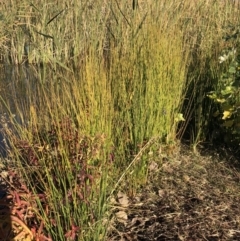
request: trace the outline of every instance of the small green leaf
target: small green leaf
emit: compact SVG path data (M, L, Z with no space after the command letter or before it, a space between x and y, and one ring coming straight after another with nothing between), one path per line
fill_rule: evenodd
M216 93L214 92L210 92L207 96L212 99L216 99L217 97Z
M185 121L185 120L182 113L178 113L176 117L175 118L176 123L177 122L181 121Z
M223 90L221 90L221 94L224 95L232 94L234 91L235 90L234 87L230 86L228 86Z
M236 67L232 66L229 68L229 73L233 74L236 73Z
M223 103L227 100L225 99L218 99L217 97L216 101L220 103Z

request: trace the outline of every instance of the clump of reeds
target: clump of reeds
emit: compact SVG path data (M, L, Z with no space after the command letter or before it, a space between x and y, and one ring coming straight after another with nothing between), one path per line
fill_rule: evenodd
M29 63L49 63L50 69L44 64L39 72L40 82L34 92L28 89L23 114L18 100L13 101L21 118L21 124L13 120L14 132L7 132L12 149L11 153L14 164L21 170L22 176L33 195L44 194L45 200L36 199L39 222L44 221L44 232L55 240L64 240L68 239L81 240L84 234L84 240L103 240L106 229L105 222L101 222L107 212L105 202L107 194L113 193L118 184L125 188L124 184L132 183L132 189L137 189L139 184L144 185L147 178L148 158L144 151L151 147L144 148L146 143L153 144L150 140L174 143L177 134L178 120L182 112L187 124L179 129L183 132L191 119L195 120L194 133L197 137L210 112L208 103L203 104L205 88L217 80L218 72L217 57L222 48L218 45L228 23L234 24L238 19L234 8L225 2L220 4L216 1L200 1L196 4L191 1L184 2L168 1L150 1L139 1L139 7L134 10L127 2L90 1L59 1L57 5L50 1L38 1L32 4L20 1L11 1L1 6L6 10L11 4L13 15L3 14L1 23L6 26L0 47L3 51L2 61L21 64L25 54ZM126 179L120 177L124 171ZM130 175L128 167L132 162ZM24 54L24 45L28 50Z
M75 237L82 237L82 230L84 230L90 225L91 227L96 226L98 230L98 235L104 236L104 229L100 229L100 225L95 226L98 220L103 218L105 206L105 179L107 163L104 162L104 155L105 139L104 135L91 137L80 133L72 120L66 117L66 118L52 124L49 129L41 130L36 129L31 133L33 138L18 138L13 133L10 145L13 149L15 161L19 170L23 171L20 175L15 172L10 172L11 179L17 180L13 183L16 189L12 191L18 196L20 204L25 202L32 210L32 216L24 215L25 223L31 231L31 236L38 238L48 237L50 241L58 238L60 240L70 239L75 240ZM14 213L20 221L23 217L18 217L18 213ZM24 207L20 205L21 212L24 212ZM24 199L23 190L28 199ZM12 134L8 132L8 137Z

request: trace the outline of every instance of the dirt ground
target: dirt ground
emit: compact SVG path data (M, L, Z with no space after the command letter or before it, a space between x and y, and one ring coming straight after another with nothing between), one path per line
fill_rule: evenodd
M108 241L138 241L148 241L152 240L163 241L234 241L240 240L240 171L238 165L238 159L225 150L220 150L214 151L203 149L200 154L195 154L191 151L186 146L182 146L179 152L166 157L160 162L156 159L149 164L150 172L147 185L134 197L130 198L124 193L118 193L114 207L115 211L109 226L109 234Z

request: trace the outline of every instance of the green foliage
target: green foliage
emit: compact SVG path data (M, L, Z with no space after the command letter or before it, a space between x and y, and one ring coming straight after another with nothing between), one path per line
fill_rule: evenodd
M240 119L240 53L239 55L240 49L238 45L236 47L230 50L225 50L226 53L219 57L220 64L224 64L227 66L226 71L222 74L220 79L219 79L217 88L213 91L209 92L208 97L214 100L217 105L217 109L213 115L218 119L223 132L227 133L231 135L231 140L226 140L231 142L236 141L240 139L240 127L239 123Z

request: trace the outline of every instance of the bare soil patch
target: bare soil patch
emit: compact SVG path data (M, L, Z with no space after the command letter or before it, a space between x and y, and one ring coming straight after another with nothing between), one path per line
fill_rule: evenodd
M150 172L148 183L146 187L142 188L136 196L132 198L128 198L127 205L124 206L122 202L116 197L118 204L114 204L115 214L112 219L109 229L109 241L117 240L126 241L134 240L145 241L153 240L164 241L218 241L222 240L231 241L240 240L240 173L238 169L232 165L226 160L221 160L217 154L197 155L193 153L183 146L178 154L170 155L160 162L157 159L150 164L155 163L156 169Z

